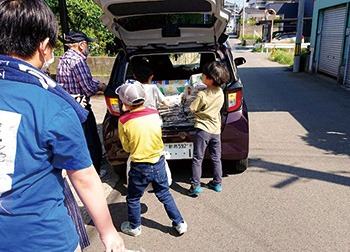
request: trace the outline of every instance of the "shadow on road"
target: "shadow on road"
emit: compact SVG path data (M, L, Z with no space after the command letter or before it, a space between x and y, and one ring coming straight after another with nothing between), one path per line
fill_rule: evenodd
M165 226L153 220L143 217L141 217L142 225L152 229L155 229L160 231L164 233L167 233L175 237L180 236L175 229L171 226Z
M122 222L128 220L127 207L127 203L125 202L122 202L118 203L113 203L108 205L109 209L112 214L112 216L113 222L116 227L118 231L122 231L120 229ZM180 236L172 226L165 226L155 221L142 216L142 214L146 213L148 211L148 207L145 203L141 203L141 219L142 225L150 228L159 230L164 233L167 233L173 236ZM127 195L126 181L124 176L117 184L115 188L115 189L123 195ZM148 193L154 193L151 191L149 192L145 192L145 194ZM89 225L93 225L92 221ZM155 194L154 197L156 197Z
M290 67L245 67L238 70L244 84L244 92L248 107L249 112L265 112L280 111L289 112L308 132L306 136L301 136L301 139L311 146L313 146L335 155L344 154L350 156L350 115L350 92L330 81L312 74L304 73L296 73L290 72Z
M172 173L172 184L170 188L177 192L187 196L190 186L191 170L191 160L182 160L180 161L168 161L168 163ZM202 178L207 180L213 178L212 166L209 160L204 160L202 167ZM223 178L227 177L230 175L234 175L236 174L230 166L231 163L228 161L222 162L223 168ZM201 183L201 186L207 188L207 186L205 183ZM181 185L185 183L185 186Z
M290 176L289 178L279 183L272 186L272 187L277 188L282 188L289 185L294 182L298 181L299 179L303 179L316 180L333 183L339 185L350 186L350 177L340 175L342 174L349 175L350 173L349 171L338 171L335 173L330 173L324 172L292 166L284 165L277 163L267 162L258 158L256 159L249 159L250 165L256 167L262 168L263 170L258 172L264 173L267 172L289 174Z

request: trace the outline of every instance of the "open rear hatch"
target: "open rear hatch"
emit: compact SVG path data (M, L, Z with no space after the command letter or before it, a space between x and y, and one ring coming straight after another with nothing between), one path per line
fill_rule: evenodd
M151 49L160 47L170 49L176 46L176 48L184 48L216 44L219 37L223 33L230 18L230 11L223 7L223 0L165 0L161 1L157 0L141 0L137 1L125 0L94 0L105 13L100 19L109 30L118 38L122 41L127 48L136 48Z

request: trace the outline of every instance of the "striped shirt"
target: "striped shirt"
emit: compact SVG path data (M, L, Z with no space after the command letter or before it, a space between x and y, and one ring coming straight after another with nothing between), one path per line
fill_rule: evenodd
M76 94L83 95L89 97L95 95L99 90L98 85L99 81L93 78L89 67L86 62L86 57L80 53L71 48L70 48L61 56L58 64L57 71L56 79L57 83L63 87L69 94Z

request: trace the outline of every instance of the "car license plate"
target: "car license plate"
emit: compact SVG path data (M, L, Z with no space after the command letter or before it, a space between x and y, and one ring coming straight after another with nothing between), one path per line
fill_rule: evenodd
M164 154L166 159L192 159L193 157L193 143L189 142L184 142L182 143L165 143L164 146Z

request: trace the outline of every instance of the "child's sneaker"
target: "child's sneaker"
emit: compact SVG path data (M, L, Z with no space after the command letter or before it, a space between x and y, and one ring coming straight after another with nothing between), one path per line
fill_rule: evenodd
M191 196L197 195L202 192L203 192L202 188L200 185L198 186L195 188L194 189L191 185L191 188L189 190L188 195Z
M130 222L128 221L126 221L122 223L121 227L121 231L124 233L135 237L140 235L141 233L141 226L137 227L138 228L132 229L130 226Z
M175 226L175 228L180 235L186 232L188 227L187 223L184 221L181 222L177 224L179 225Z
M217 192L221 192L222 190L222 186L221 184L215 185L214 186L213 181L210 181L208 184L208 188L215 190Z

